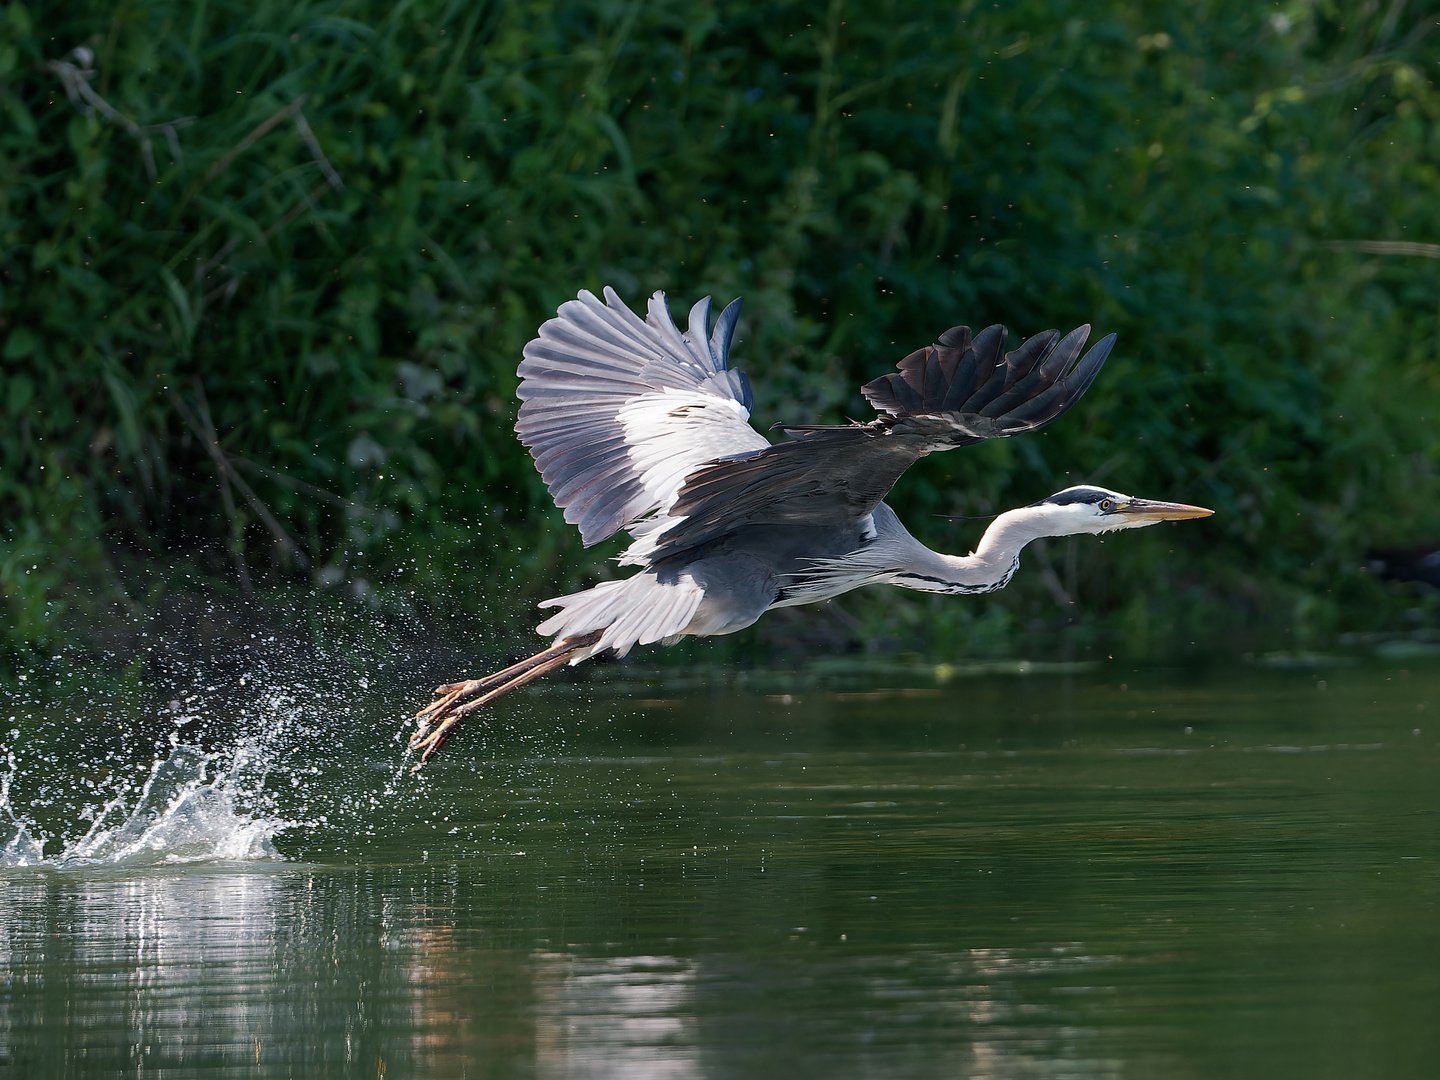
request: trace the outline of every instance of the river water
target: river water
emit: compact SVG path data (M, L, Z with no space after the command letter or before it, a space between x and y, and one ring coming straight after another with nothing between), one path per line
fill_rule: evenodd
M37 672L7 704L13 728L0 819L0 1075L218 1077L1430 1077L1440 1056L1440 662L1422 650L1386 660L1139 670L1125 665L870 668L841 663L796 674L674 681L625 673L528 692L456 738L419 778L406 774L397 718L409 688L237 673L196 675L193 692L85 688L83 670Z

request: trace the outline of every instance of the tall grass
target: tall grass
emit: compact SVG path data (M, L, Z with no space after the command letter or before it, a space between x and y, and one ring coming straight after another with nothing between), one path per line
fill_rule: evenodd
M362 590L382 580L393 598L514 610L529 599L609 572L604 549L582 554L512 435L516 360L537 326L579 288L612 284L634 304L664 288L677 308L704 294L747 297L738 358L758 387L760 423L869 416L856 387L952 324L1004 321L1020 334L1090 321L1121 344L1082 407L1041 435L933 457L905 480L892 501L928 542L963 549L974 537L928 515L991 512L1087 478L1139 494L1214 505L1215 520L1097 543L1050 544L1007 592L979 603L941 605L897 595L856 600L864 635L961 650L1067 621L1133 647L1248 631L1303 640L1400 618L1414 597L1388 592L1359 570L1366 547L1440 537L1435 418L1440 412L1438 220L1434 18L1218 1L1181 7L1026 0L1001 6L870 3L409 3L75 1L5 8L0 23L0 328L5 420L0 434L0 577L8 648L27 650L203 579L239 593L279 580Z

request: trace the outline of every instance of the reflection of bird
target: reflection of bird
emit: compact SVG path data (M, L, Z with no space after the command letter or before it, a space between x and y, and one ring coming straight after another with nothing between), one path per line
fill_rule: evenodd
M913 538L882 499L910 465L929 453L1037 429L1064 413L1088 388L1113 346L1113 334L1079 357L1090 328L1038 334L1006 354L1006 328L993 325L976 335L958 326L900 362L898 371L863 386L864 396L883 414L871 422L834 426L787 426L791 440L772 445L748 423L752 402L747 380L726 366L740 301L725 307L711 333L709 297L693 306L687 333L675 328L662 293L655 294L642 321L607 287L604 302L587 291L563 305L523 352L517 432L532 454L557 505L590 546L625 528L634 539L620 563L641 567L635 575L541 603L556 610L537 630L555 638L552 647L493 676L440 686L411 743L428 760L465 715L555 668L610 649L623 656L634 645L740 631L770 609L822 601L873 582L930 592L976 595L1004 587L1017 569L1020 550L1035 538L1104 532L1211 514L1200 507L1141 500L1096 487L1076 487L996 517L973 554L959 558L930 551Z

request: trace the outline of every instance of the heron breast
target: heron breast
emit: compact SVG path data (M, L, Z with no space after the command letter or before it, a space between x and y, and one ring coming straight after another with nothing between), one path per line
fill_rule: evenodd
M768 608L779 592L779 579L765 563L749 554L732 552L703 558L687 564L683 571L704 589L704 596L684 633L699 636L708 636L728 634L752 625Z

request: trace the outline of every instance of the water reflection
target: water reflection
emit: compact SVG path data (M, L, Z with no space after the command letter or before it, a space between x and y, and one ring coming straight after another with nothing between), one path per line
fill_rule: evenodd
M0 999L0 1063L26 1076L117 1072L253 1070L262 1075L375 1074L388 1068L440 1076L523 1073L556 1078L681 1078L785 1072L839 1077L955 1073L971 1076L1106 1075L1109 1066L1093 1052L1094 1033L1074 1024L1035 987L1094 979L1103 962L1074 949L1034 957L989 948L961 954L921 950L898 956L857 951L825 954L593 955L550 948L514 948L488 938L498 930L455 874L371 873L229 867L97 877L15 870L0 880L0 961L7 981Z
M8 987L0 1002L0 1063L20 1068L20 1075L43 1075L59 1059L95 1070L203 1069L359 1066L372 1070L385 1059L423 1063L448 1076L464 1062L455 993L471 973L455 970L453 942L422 927L399 926L387 903L372 905L363 881L338 882L291 870L264 872L229 866L184 874L86 878L52 873L0 878L0 948Z
M614 1077L641 1080L683 1080L701 1075L697 1036L696 965L678 958L661 956L589 958L537 951L533 959L535 1007L535 1062L538 1073L544 1077L604 1080Z

